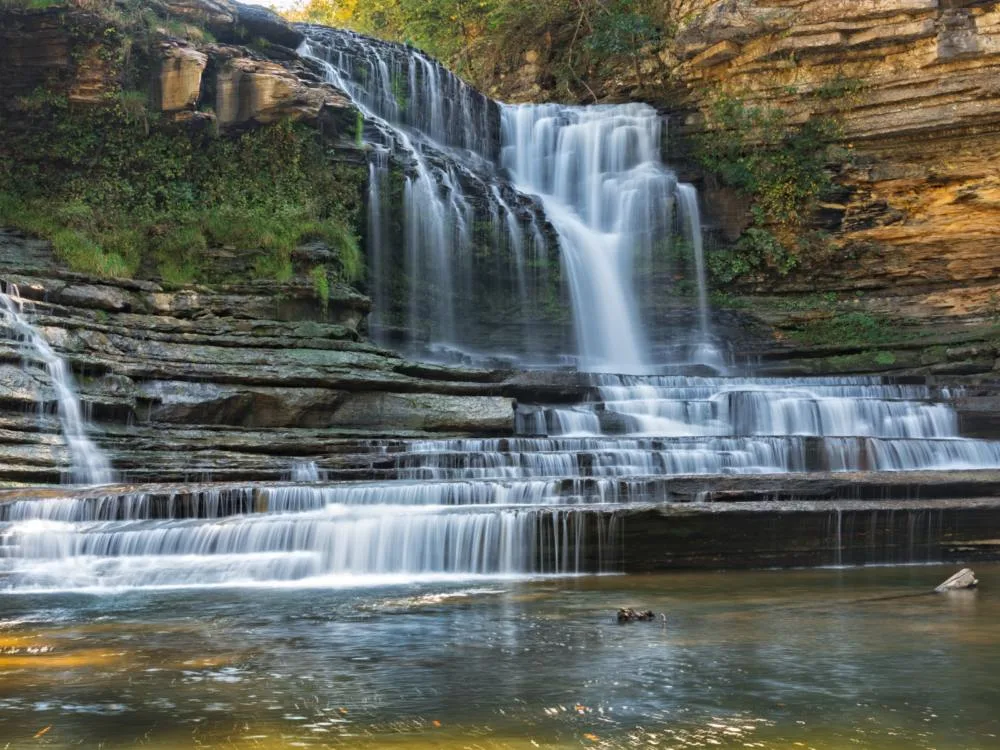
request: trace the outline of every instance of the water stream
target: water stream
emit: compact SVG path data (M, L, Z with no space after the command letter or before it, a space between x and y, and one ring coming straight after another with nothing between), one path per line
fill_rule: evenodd
M1000 643L995 636L1000 600L994 587L937 597L926 593L953 568L912 567L851 570L691 573L467 583L423 583L362 590L299 589L127 592L107 596L27 595L5 598L0 626L0 737L12 747L280 748L315 747L424 749L706 748L779 750L801 747L823 750L993 750L1000 734ZM616 606L646 607L667 614L667 623L614 624ZM996 580L1000 567L976 566L984 581Z
M26 366L36 362L41 363L47 372L57 404L57 411L63 435L72 463L70 474L71 481L84 484L102 484L112 482L115 477L109 460L87 434L85 418L71 372L65 361L53 349L40 332L29 321L30 305L20 297L19 289L11 283L5 293L0 290L0 328L7 329L20 341L24 351L24 361Z
M553 363L561 352L586 370L641 373L669 363L652 361L644 314L666 290L653 288L654 268L669 262L670 245L683 236L691 247L698 314L688 360L720 366L711 344L697 196L691 186L681 185L660 158L664 122L654 108L641 104L589 107L554 105L497 106L419 51L336 30L314 28L300 52L324 65L329 80L348 93L370 123L364 134L372 149L368 241L376 333L382 335L396 323L406 331L408 352L487 352L493 332L484 331L483 300L509 289L512 308L495 310L486 328L513 324L519 334L506 347L523 364ZM547 274L548 244L542 228L554 230L574 321L575 344L567 351L538 351L553 301ZM393 176L388 153L403 165L402 277L392 264L392 225L400 218L387 213L387 192ZM404 300L393 299L390 290L405 278Z

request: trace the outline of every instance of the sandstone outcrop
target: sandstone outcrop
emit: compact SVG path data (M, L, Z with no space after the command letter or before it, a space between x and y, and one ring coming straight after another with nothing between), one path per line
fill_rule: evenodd
M676 51L681 60L677 73L687 87L691 113L685 126L688 132L698 132L701 111L717 91L785 110L794 122L816 115L832 116L840 123L849 157L835 168L842 196L824 205L820 222L834 237L837 249L830 261L788 278L785 290L862 291L865 295L885 298L883 305L900 315L927 318L995 315L1000 285L1000 85L1000 8L996 2L948 2L936 0L874 0L867 2L733 0L718 3L680 34ZM727 203L722 199L709 213L726 214Z
M179 38L169 25L152 23L153 40L139 42L131 23L145 23L101 16L97 11L57 6L43 11L6 9L0 33L0 108L15 109L43 89L50 96L64 94L72 105L101 105L113 100L130 84L150 91L148 107L172 120L214 122L221 128L266 124L286 119L311 121L340 114L353 125L354 109L346 95L322 81L322 76L287 48L296 46L304 36L267 9L214 0L169 0L155 4L168 18L195 24ZM117 51L137 59L135 67L148 69L151 80L125 81ZM198 33L198 25L212 34Z

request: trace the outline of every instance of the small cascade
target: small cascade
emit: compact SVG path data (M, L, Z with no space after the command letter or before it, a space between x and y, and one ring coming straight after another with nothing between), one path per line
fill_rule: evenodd
M83 490L52 499L0 499L0 589L24 590L189 585L361 585L451 577L615 572L625 548L627 518L681 502L732 503L759 508L773 499L795 508L797 492L805 491L807 511L829 522L816 541L830 556L821 563L926 561L940 548L940 516L924 517L912 505L911 487L892 472L1000 469L1000 442L961 438L956 412L943 399L955 395L926 385L887 382L876 378L775 379L589 375L589 399L569 406L519 405L520 436L395 441L390 451L378 440L348 458L378 480L329 483L315 462L303 461L290 466L289 481L275 484ZM864 500L865 514L882 502L899 502L900 514L875 518L868 534L853 500ZM974 479L962 476L942 482L936 493L969 492L960 488ZM886 472L886 476L836 478L840 472ZM808 500L813 480L820 493Z
M708 297L707 271L704 250L704 238L697 192L693 186L686 184L677 184L677 195L683 209L684 225L684 236L691 245L695 268L695 275L697 284L699 337L693 353L692 360L695 364L705 365L719 372L725 372L725 359L712 341Z
M321 472L316 463L312 461L304 461L293 464L289 477L293 482L304 483L313 483L318 482L326 478L323 472Z
M275 486L266 488L198 489L172 494L154 493L58 498L0 504L0 590L49 590L293 583L323 585L364 585L388 576L393 581L450 576L562 575L611 569L618 532L616 514L531 504L531 498L508 496L501 491L481 504L461 504L462 492L454 494L455 504L442 504L441 486L393 484L350 487Z
M88 436L82 407L76 392L75 382L66 363L52 348L37 329L29 323L27 316L30 312L28 305L20 296L18 288L8 284L6 292L0 291L0 327L9 330L24 345L24 361L26 366L34 362L43 364L48 374L58 406L58 415L72 463L70 478L73 483L90 484L105 484L113 481L114 475L109 460Z

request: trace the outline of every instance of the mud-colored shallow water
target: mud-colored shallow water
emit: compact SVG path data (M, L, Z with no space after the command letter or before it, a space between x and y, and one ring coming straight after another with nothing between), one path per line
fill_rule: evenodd
M612 747L675 748L933 748L940 750L1000 748L1000 566L980 566L981 590L943 595L923 594L955 569L922 567L517 580L471 579L369 588L274 588L135 591L95 594L7 595L0 597L0 747L190 747L529 748ZM616 625L612 613L621 604L666 611L669 622Z

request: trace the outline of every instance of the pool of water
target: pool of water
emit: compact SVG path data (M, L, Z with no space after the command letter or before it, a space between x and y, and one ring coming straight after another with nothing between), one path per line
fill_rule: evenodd
M676 574L521 580L465 579L350 587L203 589L0 596L0 747L146 747L572 748L934 748L938 750L1000 748L1000 564L978 567L979 591L926 594L955 568L921 567ZM667 613L667 622L617 625L613 617L618 606L634 606Z

